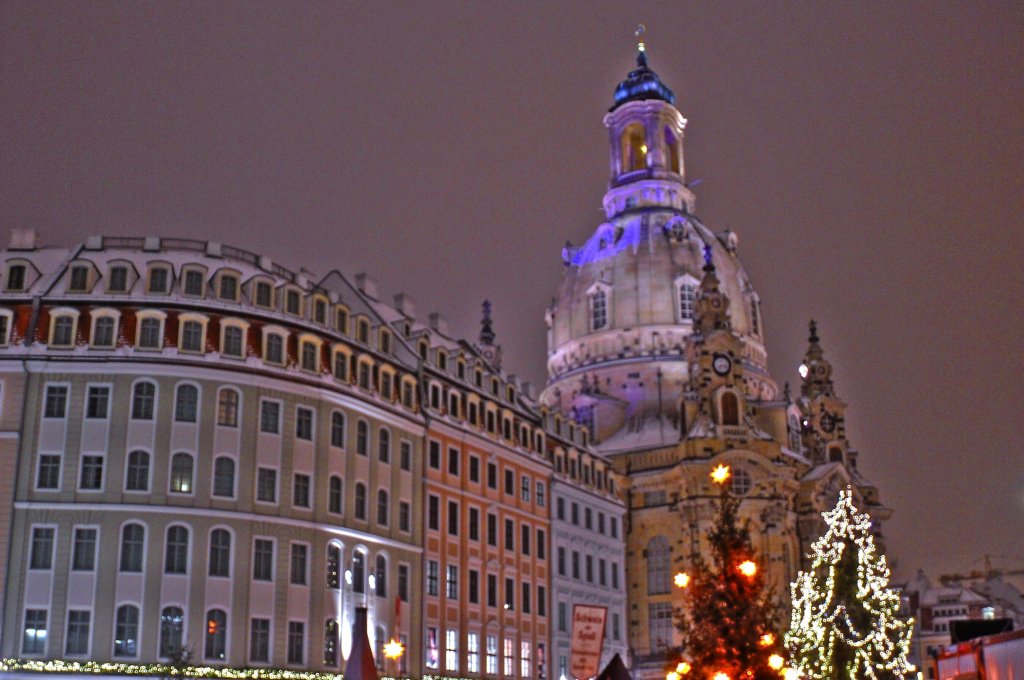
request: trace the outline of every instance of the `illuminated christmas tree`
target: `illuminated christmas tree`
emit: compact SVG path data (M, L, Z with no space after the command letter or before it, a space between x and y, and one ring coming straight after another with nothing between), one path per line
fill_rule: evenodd
M898 594L888 588L890 573L883 554L878 553L870 532L871 520L867 514L857 512L852 499L852 488L841 492L836 508L822 514L829 530L813 544L811 569L800 573L791 587L793 603L791 627L786 636L786 646L790 652L793 665L807 680L900 679L916 669L907 661L913 622L898 618L900 599Z
M777 610L753 549L748 528L739 522L737 515L739 500L730 494L726 483L729 477L729 467L719 465L712 474L713 481L721 486L716 525L707 533L711 548L710 564L700 556L694 558L692 572L676 574L676 585L685 589L684 610L677 619L682 638L682 658L666 680L778 680L784 662L776 630Z

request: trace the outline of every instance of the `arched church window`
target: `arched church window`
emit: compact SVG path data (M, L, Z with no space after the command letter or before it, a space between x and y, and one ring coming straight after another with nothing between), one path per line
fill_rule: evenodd
M648 543L646 552L648 575L648 591L650 595L666 593L670 592L670 573L671 569L670 558L670 547L667 540L661 536L657 536Z
M605 291L601 290L597 290L590 296L591 320L591 330L599 330L607 326L608 321L607 316L607 297Z
M758 336L760 333L760 318L758 301L755 299L750 299L751 331Z
M664 139L666 151L666 157L668 161L668 169L673 173L681 174L680 154L679 142L670 128L666 126L664 130Z
M732 391L727 391L722 394L721 401L721 416L723 425L739 425L739 406L737 396Z
M622 169L624 173L647 169L647 153L648 149L645 141L644 128L642 123L630 123L624 130L621 137Z
M694 316L696 297L696 286L690 283L682 283L679 288L679 311L681 320L692 320Z

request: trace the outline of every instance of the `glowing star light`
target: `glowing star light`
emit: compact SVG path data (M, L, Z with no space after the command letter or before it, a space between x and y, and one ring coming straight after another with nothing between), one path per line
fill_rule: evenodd
M712 481L717 484L724 484L731 475L729 466L722 464L720 464L712 470L711 475Z
M759 644L766 647L771 645L774 643L775 639L774 635L771 633L765 633L760 639Z
M665 675L665 680L681 680L681 677L679 673L675 671L670 671Z
M712 678L712 680L731 680L730 676L726 673L722 672L717 672Z
M752 561L748 560L741 563L738 567L738 569L744 576L751 577L755 575L757 571L757 565Z
M769 657L768 662L769 667L774 670L778 670L782 669L784 662L783 658L776 654L774 654Z
M404 646L397 640L392 639L384 645L384 654L387 659L398 659L404 652Z
M690 579L689 575L684 572L680 572L674 575L674 582L677 587L681 588L685 588L689 585Z
M792 668L787 668L783 673L784 680L800 680L800 674L796 669Z
M686 675L692 670L691 666L687 661L683 661L678 664L676 668L676 672L681 676Z

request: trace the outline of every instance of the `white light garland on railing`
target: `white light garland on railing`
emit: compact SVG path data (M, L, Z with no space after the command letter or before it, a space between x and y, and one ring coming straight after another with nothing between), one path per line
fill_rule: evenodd
M150 664L139 664L111 662L15 659L0 659L0 671L22 671L56 673L138 675L157 675L188 678L214 678L226 680L343 680L343 674L271 668L239 668L190 665L176 666L156 663ZM389 676L380 676L380 680L408 680L408 678L397 678Z

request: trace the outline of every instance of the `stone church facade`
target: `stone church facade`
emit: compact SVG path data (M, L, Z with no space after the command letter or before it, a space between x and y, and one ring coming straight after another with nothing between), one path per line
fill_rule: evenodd
M743 496L740 513L748 521L771 584L782 600L820 528L820 512L832 506L840 488L852 483L864 506L877 521L888 517L874 487L857 472L857 454L845 437L845 405L836 394L813 321L798 396L780 388L768 371L764 324L758 295L738 257L738 235L728 230L716 232L697 215L695 193L686 181L683 146L686 121L675 106L675 95L650 68L641 43L636 68L616 89L614 103L604 118L609 143L611 176L604 202L605 220L584 244L563 249L564 274L552 304L547 311L549 381L539 401L588 427L593 443L627 480L627 625L633 665L645 676L662 677L665 656L678 642L672 611L682 605L682 591L673 585L673 575L688 568L696 554L707 554L706 534L715 516L715 495L708 473L718 463L731 466L731 492Z

